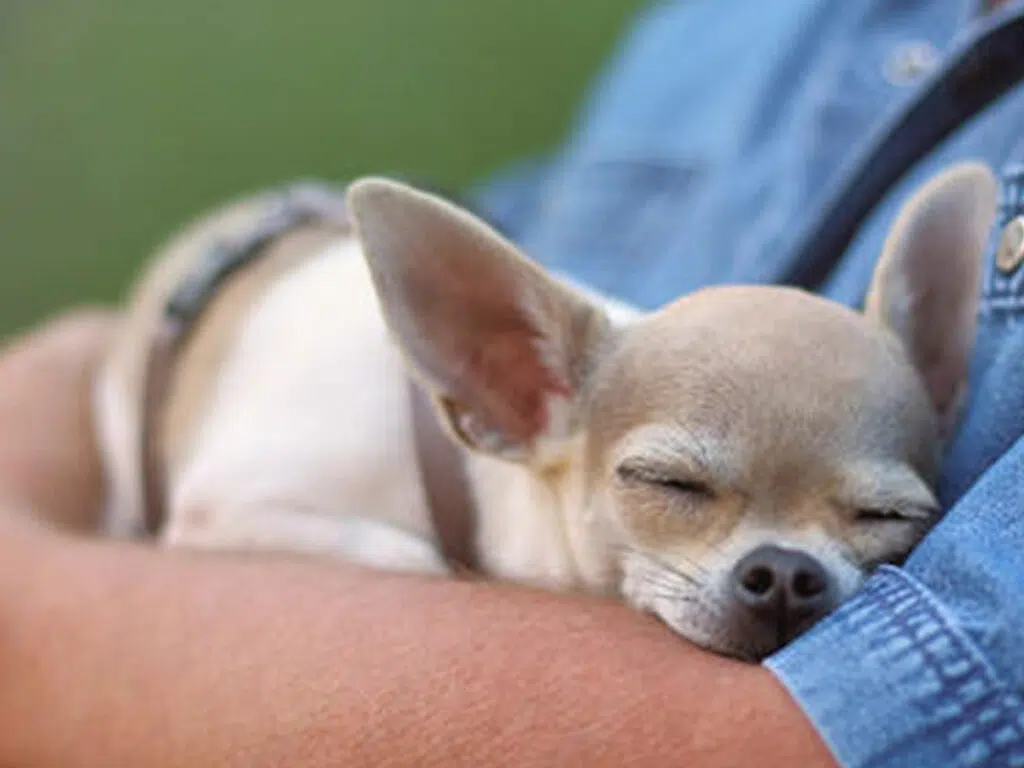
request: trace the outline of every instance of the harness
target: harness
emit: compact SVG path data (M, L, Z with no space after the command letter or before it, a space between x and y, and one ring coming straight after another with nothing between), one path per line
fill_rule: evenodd
M143 384L140 446L144 504L143 521L145 534L156 536L167 518L166 478L159 418L169 396L174 367L210 301L237 275L262 257L270 246L285 235L308 227L328 224L343 234L352 232L342 191L317 183L301 183L287 187L274 196L264 214L250 231L237 240L213 242L167 300L148 352ZM463 455L438 424L431 400L420 384L409 377L408 390L417 465L431 518L443 553L453 567L466 572L477 568L474 548L475 514Z

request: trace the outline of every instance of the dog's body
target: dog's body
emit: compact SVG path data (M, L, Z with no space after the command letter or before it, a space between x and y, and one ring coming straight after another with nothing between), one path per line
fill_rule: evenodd
M900 557L923 533L935 510L931 493L942 427L950 421L966 375L980 247L994 203L991 176L972 166L952 173L921 194L891 239L869 302L869 319L798 291L768 287L707 289L649 316L546 276L476 220L437 199L385 181L360 182L349 195L358 232L312 231L285 238L211 302L177 363L160 424L169 516L160 537L167 545L226 550L270 550L329 555L388 569L447 573L417 469L407 385L411 367L429 390L463 457L476 513L475 550L483 572L494 577L553 589L617 593L707 648L750 658L769 652L852 593L874 564ZM109 528L116 533L136 530L144 506L139 445L146 355L165 299L214 239L251 227L266 201L252 199L193 226L168 248L142 282L97 388L100 437L112 480ZM822 584L778 599L808 603L762 625L760 603L783 579ZM943 280L921 274L919 246L940 249L932 265L949 273ZM736 619L736 588L752 613Z
M446 572L425 499L413 449L407 366L389 334L355 233L334 232L326 236L288 239L222 292L206 311L179 365L162 421L162 449L167 461L169 516L160 538L170 546L331 554L364 564L402 570ZM140 530L143 505L140 441L144 363L165 301L214 241L241 233L256 223L268 200L262 195L234 205L193 226L162 251L136 291L132 314L102 373L97 392L101 441L110 471L109 531L122 536ZM564 534L549 493L520 468L460 447L476 504L481 568L495 577L557 589L581 588L587 583L564 544ZM612 300L602 300L610 312L624 320L633 310Z

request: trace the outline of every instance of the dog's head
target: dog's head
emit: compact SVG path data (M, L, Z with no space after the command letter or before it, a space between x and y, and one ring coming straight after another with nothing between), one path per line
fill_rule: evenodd
M572 547L600 553L605 578L633 605L656 614L686 638L719 652L755 660L777 649L849 597L877 564L902 559L939 513L932 490L944 436L954 424L966 381L976 315L981 252L995 208L995 181L986 167L967 163L942 174L913 196L890 233L863 314L792 288L718 287L691 294L652 314L623 319L545 272L482 222L447 202L388 180L364 179L351 187L349 200L387 321L413 366L432 389L442 417L454 435L472 449L522 464L562 497Z

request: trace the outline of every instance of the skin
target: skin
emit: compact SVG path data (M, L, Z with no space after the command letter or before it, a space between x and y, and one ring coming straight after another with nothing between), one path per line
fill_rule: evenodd
M480 584L381 574L307 560L165 552L85 536L102 488L88 426L86 383L113 326L109 315L77 313L15 342L0 359L0 675L0 764L20 768L119 765L371 766L556 765L833 766L824 746L793 701L766 670L699 651L660 626L618 604Z

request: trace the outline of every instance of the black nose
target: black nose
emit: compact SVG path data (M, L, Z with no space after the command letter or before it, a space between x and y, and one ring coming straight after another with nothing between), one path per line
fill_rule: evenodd
M826 571L814 558L802 552L766 545L755 549L738 562L732 573L733 590L739 602L748 609L761 621L775 627L780 636L791 637L825 615L832 607L832 591Z

